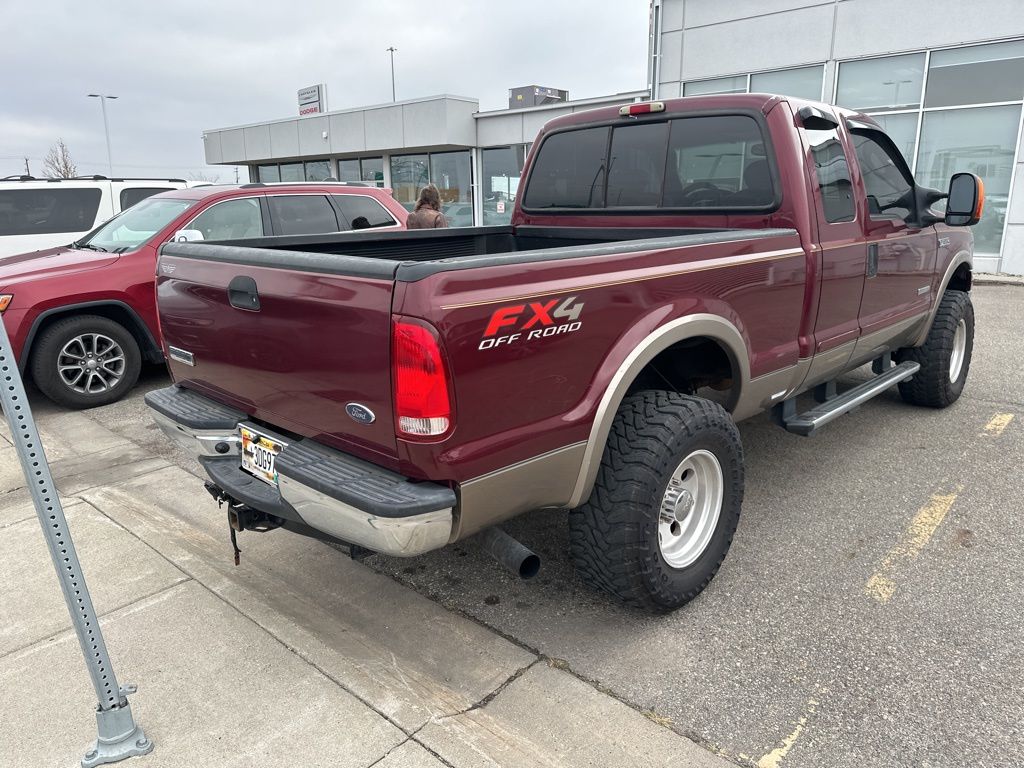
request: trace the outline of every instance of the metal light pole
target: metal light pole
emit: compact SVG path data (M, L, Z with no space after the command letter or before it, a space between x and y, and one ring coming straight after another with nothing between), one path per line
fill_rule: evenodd
M398 49L392 46L387 49L391 56L391 74L392 94L392 98L393 102L396 101L395 81L394 62L394 54Z
M107 99L117 99L119 96L110 95L88 94L88 97L99 98L101 105L105 134L108 159L108 168L110 176L113 177L113 172L111 148L109 128L105 103Z

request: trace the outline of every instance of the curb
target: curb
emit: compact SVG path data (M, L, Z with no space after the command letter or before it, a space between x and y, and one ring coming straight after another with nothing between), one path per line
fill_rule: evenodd
M990 273L976 273L971 280L974 285L1005 285L1024 286L1024 276Z

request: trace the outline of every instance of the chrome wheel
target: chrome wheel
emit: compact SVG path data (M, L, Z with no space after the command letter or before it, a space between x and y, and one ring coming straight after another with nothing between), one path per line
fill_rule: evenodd
M60 378L67 387L80 394L93 395L109 391L119 383L124 376L126 365L125 355L121 346L109 336L97 333L84 333L73 338L64 345L59 353L57 362Z
M719 461L711 452L701 449L688 454L677 467L670 478L661 505L658 528L659 549L666 563L673 568L684 568L694 563L707 549L719 521L724 495L724 476Z
M961 373L965 356L967 341L967 335L966 322L962 317L958 323L954 336L950 360L949 371L949 377L951 382L956 382Z

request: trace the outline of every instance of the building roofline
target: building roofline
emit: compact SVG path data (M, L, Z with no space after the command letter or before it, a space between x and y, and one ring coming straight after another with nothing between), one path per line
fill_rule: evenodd
M238 125L207 129L202 130L204 135L211 133L257 127L299 120L327 117L333 115L368 111L403 105L420 103L445 99L478 104L480 99L444 93L435 95L384 103L334 110L306 115L298 115Z
M604 96L560 102L536 106L520 107L498 110L481 111L474 113L473 118L479 118L527 112L536 112L550 110L614 103L620 103L627 100L631 101L638 97L650 97L650 92L646 89L641 90L624 92Z

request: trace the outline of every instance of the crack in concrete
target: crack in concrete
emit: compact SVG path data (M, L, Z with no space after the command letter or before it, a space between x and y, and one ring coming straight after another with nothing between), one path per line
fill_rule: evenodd
M224 596L219 594L195 575L163 553L153 545L126 527L102 510L97 510L112 522L140 542L173 567L186 575L200 587L206 591L216 600L226 605L247 621L256 627L289 652L308 665L355 699L371 710L408 737L410 732L389 715L381 711L368 701L347 686L311 659L307 658L302 652L279 637L270 629L248 614Z
M460 711L432 718L432 722L439 723L445 720L461 716L473 711L480 709L486 706L505 690L509 686L523 675L530 669L540 662L546 659L543 657L538 657L528 664L515 671L492 691L475 703Z
M101 613L97 613L96 620L102 630L102 619L109 617L113 614L124 610L195 580L177 568L183 577L170 584L157 589L128 602L113 607ZM74 633L74 627L69 626L61 629L51 634L5 652L0 653L0 660L42 644L52 642L65 635Z

